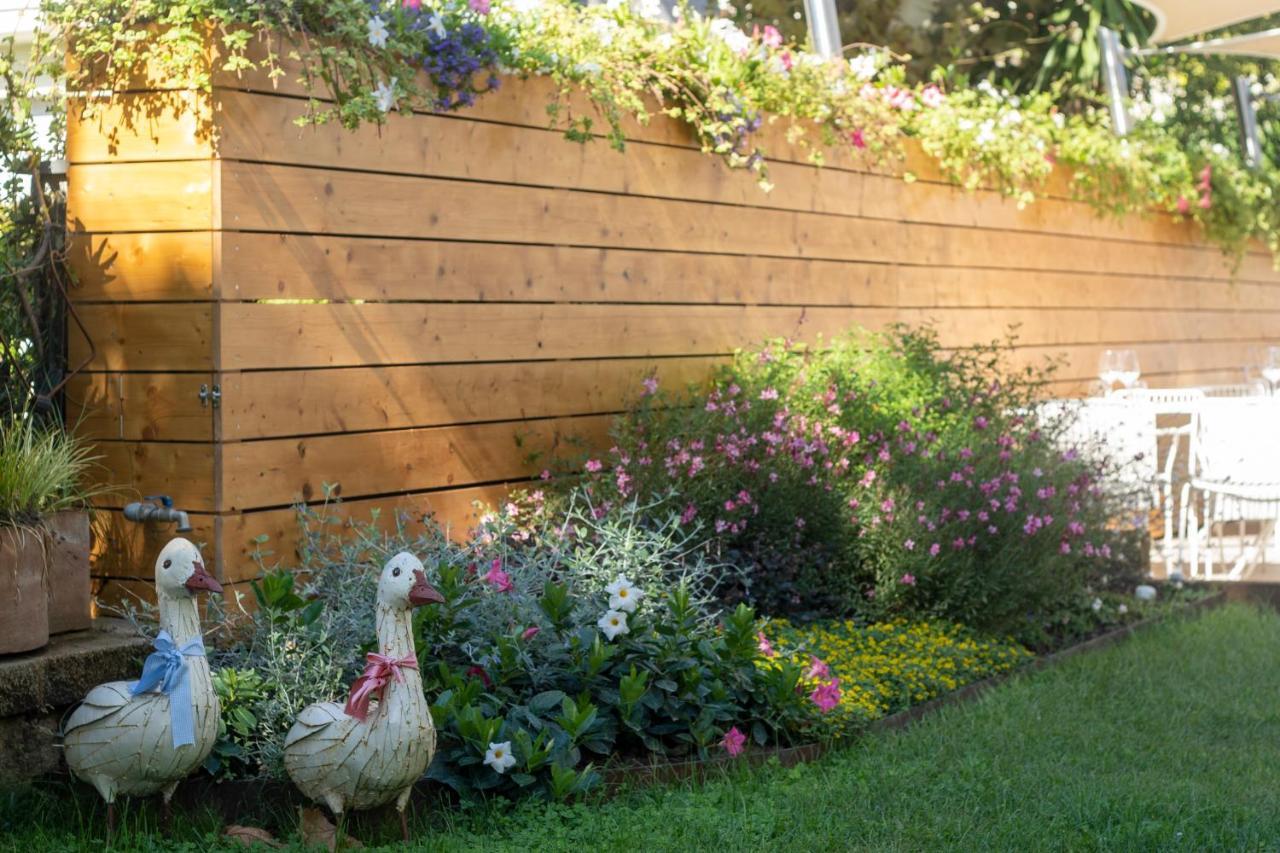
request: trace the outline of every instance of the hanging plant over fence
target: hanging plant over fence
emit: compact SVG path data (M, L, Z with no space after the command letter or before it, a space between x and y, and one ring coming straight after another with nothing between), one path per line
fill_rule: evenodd
M945 81L907 86L905 69L883 51L859 54L848 61L823 59L785 40L772 26L746 33L727 18L704 19L690 13L671 24L643 19L624 4L581 6L568 0L456 0L431 4L418 0L284 0L254 4L220 0L46 0L40 54L60 68L64 59L53 48L69 43L75 60L66 83L71 92L121 88L143 67L179 86L209 89L217 71L268 70L272 75L294 74L314 96L300 123L337 121L348 127L383 122L391 111L444 111L463 108L499 85L504 74L548 76L556 83L556 96L547 108L550 122L578 142L602 137L621 150L627 123L665 115L687 124L705 152L752 172L767 191L770 147L800 145L818 165L836 154L859 168L901 170L905 139L913 138L940 163L944 175L965 187L992 186L1024 205L1042 194L1050 173L1065 171L1072 192L1102 212L1119 215L1165 211L1200 221L1211 239L1239 258L1255 238L1280 251L1280 216L1275 211L1275 169L1247 170L1210 145L1188 150L1158 125L1144 125L1125 140L1111 134L1103 114L1090 110L1070 116L1058 110L1052 92L1020 98L985 85L949 91Z

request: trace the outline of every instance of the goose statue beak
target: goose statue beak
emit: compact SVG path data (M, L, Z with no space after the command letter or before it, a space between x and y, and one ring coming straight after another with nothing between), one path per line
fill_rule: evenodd
M424 572L420 570L415 570L415 582L409 593L409 603L415 607L430 603L444 603L445 600L442 595L427 582Z
M185 583L186 588L193 593L203 590L222 594L223 588L220 583L209 574L202 563L195 561L194 566L195 571Z

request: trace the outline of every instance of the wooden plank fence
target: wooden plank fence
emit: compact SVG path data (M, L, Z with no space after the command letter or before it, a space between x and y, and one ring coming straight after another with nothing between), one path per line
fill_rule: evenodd
M1152 385L1237 381L1251 347L1280 337L1280 278L1266 252L1249 253L1236 271L1188 225L1166 216L1105 221L1060 193L1021 210L992 192L965 193L946 184L918 153L908 161L917 181L868 172L839 157L820 170L774 126L767 129L776 188L771 194L697 149L681 126L663 117L633 129L627 152L569 142L545 124L546 80L510 81L466 114L392 116L384 129L299 128L293 121L306 108L295 83L221 76L211 94L165 91L155 82L69 123L69 212L79 311L93 332L94 360L69 391L81 432L96 440L117 495L104 502L98 577L125 590L147 575L156 537L121 521L118 508L138 495L166 493L189 512L218 576L232 584L252 578L251 539L264 533L290 548L294 501L318 502L331 483L351 513L366 516L372 507L430 510L464 525L474 499L493 500L537 471L528 454L579 437L599 442L644 375L654 370L669 386L694 381L737 348L777 334L809 339L859 325L934 322L947 347L991 340L1019 323L1020 358L1063 357L1065 388L1088 380L1103 346L1134 346ZM73 336L71 359L87 353L88 342ZM199 394L202 386L221 391L217 407Z

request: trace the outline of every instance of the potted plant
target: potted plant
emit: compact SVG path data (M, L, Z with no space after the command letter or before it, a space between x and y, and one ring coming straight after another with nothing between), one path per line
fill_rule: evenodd
M82 481L94 458L83 441L22 415L0 425L0 655L28 651L46 645L50 634L88 627L90 615L89 548L89 520L86 508L90 493Z

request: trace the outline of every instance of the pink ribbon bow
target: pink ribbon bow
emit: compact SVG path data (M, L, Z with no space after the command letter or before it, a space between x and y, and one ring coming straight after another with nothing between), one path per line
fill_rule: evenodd
M350 695L344 709L346 714L361 721L366 720L370 702L376 696L380 701L389 681L393 678L398 682L403 683L404 679L400 668L419 669L415 655L410 654L398 659L375 653L369 653L366 657L368 662L365 671L353 683Z

